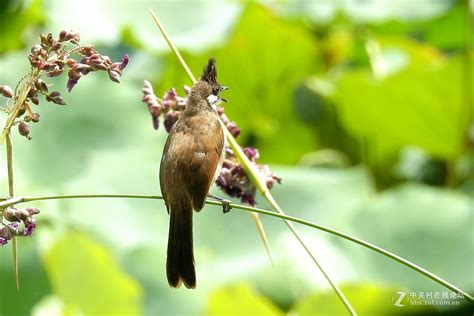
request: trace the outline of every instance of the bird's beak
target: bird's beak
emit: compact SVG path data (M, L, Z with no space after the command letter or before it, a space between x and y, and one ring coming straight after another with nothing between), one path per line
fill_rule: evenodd
M221 86L220 91L230 90L229 89L229 87L225 86Z

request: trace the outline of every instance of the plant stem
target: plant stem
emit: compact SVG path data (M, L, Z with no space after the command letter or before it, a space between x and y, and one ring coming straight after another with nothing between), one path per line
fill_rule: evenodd
M27 78L25 83L21 85L20 95L16 98L16 102L10 111L6 121L5 126L0 137L0 145L6 137L10 132L11 128L14 123L18 113L19 112L27 97L30 90L40 75L40 71L36 70Z
M8 180L9 196L12 197L14 196L14 185L13 162L13 149L11 137L10 130L3 130L6 131L6 142L7 164ZM19 291L19 273L18 250L18 245L16 237L12 237L12 253L14 269L14 273L16 282L16 287Z
M259 191L276 210L284 215L284 213L273 198L266 185L266 183L259 172L250 161L234 138L224 125L220 119L220 123L223 128L227 140L234 153L243 165L247 175L251 181ZM356 313L352 306L342 292L332 280L324 269L312 253L294 227L288 223L287 224L292 232L308 254L339 297L352 316L357 314ZM173 52L178 59L191 80L194 84L196 80L183 58L172 42L166 31L154 13L152 9L149 9L153 18ZM268 246L263 227L261 224L256 226L258 227L264 239L265 245L268 252Z
M303 225L320 230L345 239L358 244L394 260L423 275L429 278L443 286L455 292L463 294L466 299L473 302L474 298L466 292L431 272L402 257L376 245L340 231L292 216L263 209L233 203L229 205L234 209L239 209L245 211L271 216ZM16 197L0 202L0 209L6 207L22 203L47 200L67 199L88 198L122 198L145 199L164 199L159 195L122 194L79 194L77 195L62 195L36 196ZM223 203L209 198L205 204L221 206Z

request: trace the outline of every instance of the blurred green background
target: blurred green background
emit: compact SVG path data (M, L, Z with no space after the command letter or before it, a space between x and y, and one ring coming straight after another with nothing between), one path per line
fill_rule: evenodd
M116 1L2 0L0 4L0 83L14 86L29 69L26 55L39 34L69 29L80 32L82 45L91 43L114 60L128 52L132 58L120 85L109 81L106 74L95 73L82 79L70 94L65 92L66 78L54 80L56 90L61 90L68 105L63 108L43 101L37 108L42 121L32 127L32 141L14 134L15 191L19 195L98 193L159 194L158 171L163 144L167 136L164 130L154 131L145 105L141 103L143 79L151 80L159 97L169 88L191 84L150 18L148 7L155 10L196 76L211 54L217 58L220 81L228 86L226 114L241 127L240 144L259 147L262 159L284 180L271 191L287 213L343 231L388 249L428 269L472 294L474 290L474 246L473 229L474 163L472 1L428 0L263 1L254 3L211 1ZM218 207L209 206L195 217L195 253L199 286L194 291L169 289L165 274L165 264L168 218L162 201L113 199L48 201L33 203L42 211L34 237L19 239L21 292L16 292L12 266L11 245L0 248L0 315L284 315L345 315L345 309L282 221L263 216L275 263L271 266L249 214L235 210L224 216ZM455 306L393 306L399 292L441 292L447 290L432 281L370 250L307 227L299 227L307 243L361 315L408 314L471 314L471 307L462 300ZM0 158L1 195L8 194L4 153ZM269 206L260 198L259 207Z

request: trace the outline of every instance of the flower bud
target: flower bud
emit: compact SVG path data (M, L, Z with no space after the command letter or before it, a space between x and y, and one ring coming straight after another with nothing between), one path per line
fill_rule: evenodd
M21 117L24 113L25 115L26 109L24 105L19 109L19 110L17 114L17 118Z
M44 92L42 93L46 93L48 92L48 88L46 84L42 79L38 79L35 83L35 88L39 91Z
M179 118L182 112L171 110L167 112L165 116L164 123L165 128L168 133L170 132L172 127Z
M35 123L39 122L40 118L40 114L38 113L34 113L30 116L30 120Z
M31 49L30 51L32 55L39 55L42 49L41 45L34 45Z
M32 96L34 97L30 97L31 102L36 105L39 105L39 98L36 96Z
M120 76L118 72L113 70L109 70L108 72L109 76L110 79L115 82L120 83Z
M18 222L20 221L19 214L18 214L16 209L12 208L8 208L8 209L4 211L3 216L4 218L10 222Z
M70 58L66 60L66 64L70 67L72 68L73 67L77 64L77 61L71 58Z
M66 104L63 99L60 93L56 91L52 92L48 95L46 95L46 99L48 102L52 102L56 104L62 105L66 105Z
M31 139L30 135L29 137L30 129L27 123L23 121L19 121L21 122L18 125L18 130L20 134L21 135L27 137L29 139Z
M28 212L30 216L39 214L41 212L35 207L30 207L26 208L27 213Z
M61 47L61 43L57 41L54 41L54 39L51 46L51 50L57 52Z
M59 35L59 41L65 41L66 37L68 33L66 30L62 30Z
M230 122L227 124L227 128L232 135L234 137L238 137L240 134L240 130L236 124L235 122Z
M8 98L12 98L14 94L12 89L9 86L5 85L0 85L0 92L4 97Z

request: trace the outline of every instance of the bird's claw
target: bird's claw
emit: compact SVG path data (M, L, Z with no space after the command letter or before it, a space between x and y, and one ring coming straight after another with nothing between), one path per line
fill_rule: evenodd
M223 212L225 214L229 212L232 208L230 204L231 204L231 201L229 200L222 200Z

